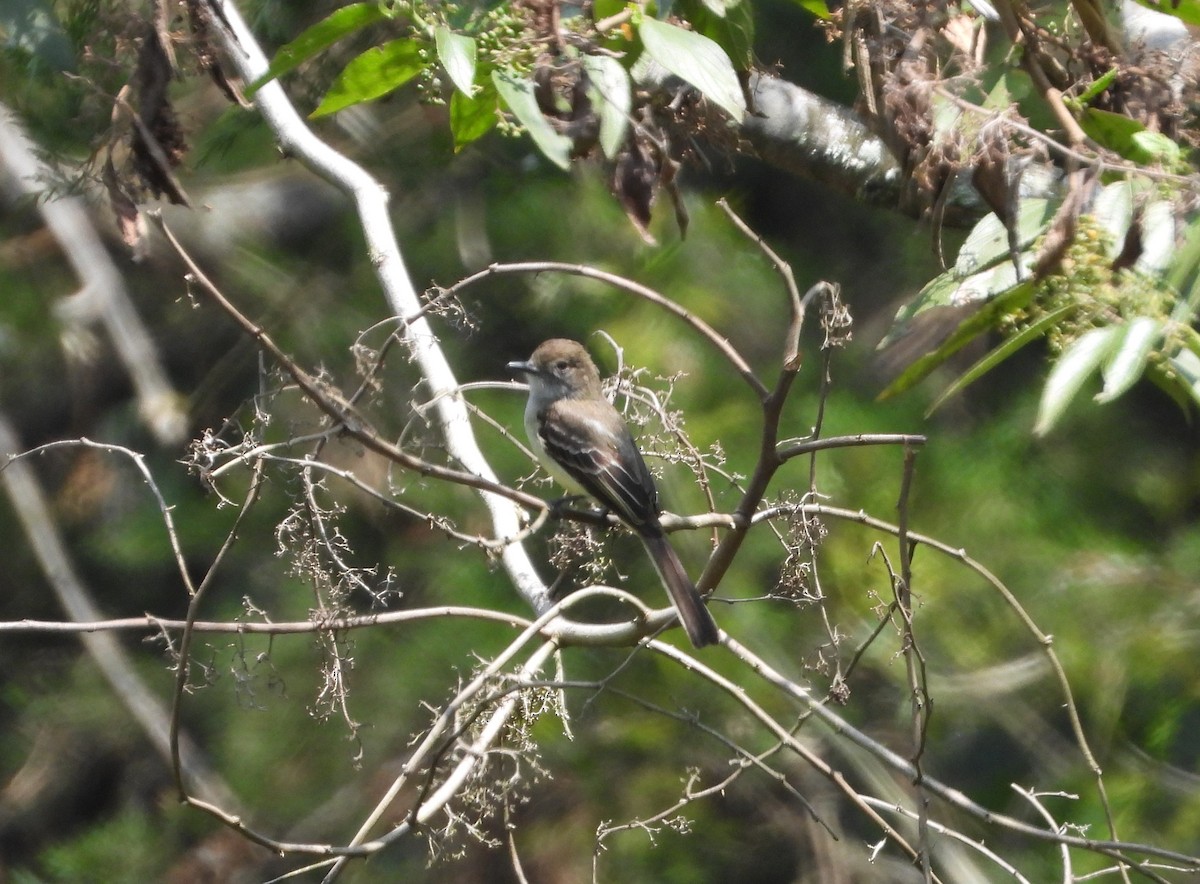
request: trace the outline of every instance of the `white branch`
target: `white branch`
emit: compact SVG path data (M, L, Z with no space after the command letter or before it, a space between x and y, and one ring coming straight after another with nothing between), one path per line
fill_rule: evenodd
M293 156L352 198L360 218L371 261L393 314L402 317L414 317L401 331L434 402L433 411L451 456L467 470L493 482L499 480L477 444L455 375L422 311L422 304L405 266L388 213L388 193L369 173L322 141L305 124L276 80L261 88L255 95L256 105L287 155ZM230 30L220 29L227 55L243 79L250 83L268 71L267 59L233 3L215 0L217 22L225 22ZM552 606L550 596L521 543L508 544L501 554L502 563L518 591L537 613ZM514 502L487 492L480 492L499 538L518 537L521 532L521 510Z

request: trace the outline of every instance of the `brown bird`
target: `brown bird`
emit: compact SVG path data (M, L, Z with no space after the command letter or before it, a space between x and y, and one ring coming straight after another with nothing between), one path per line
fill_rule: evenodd
M528 377L529 395L524 421L531 444L548 470L569 492L589 494L637 533L669 594L690 641L697 648L718 642L718 628L660 525L657 492L654 481L622 416L603 395L599 372L583 345L571 340L551 339L539 345L527 362L510 362L507 368Z

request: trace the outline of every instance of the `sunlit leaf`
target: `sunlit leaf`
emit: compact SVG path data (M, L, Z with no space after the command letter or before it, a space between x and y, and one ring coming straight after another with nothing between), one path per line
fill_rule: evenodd
M1000 261L1011 261L1009 235L1007 228L998 216L992 212L975 225L960 249L956 261L954 271L962 276L977 272ZM1031 245L1036 238L1043 233L1057 210L1059 201L1043 199L1024 199L1020 204L1016 226L1016 242L1018 249L1024 249Z
M570 164L571 139L557 132L539 109L535 95L533 83L510 72L511 71L493 71L492 78L502 101L526 130L540 151L554 163L565 170Z
M723 49L737 70L748 70L753 60L754 23L753 12L749 0L676 0L675 7L680 15L690 23L694 31L711 39Z
M1013 93L1009 77L1015 72L1006 70L998 78L980 105L987 110L1006 110L1017 100Z
M1187 393L1196 404L1200 404L1200 357L1189 350L1182 350L1177 354L1168 358L1167 363L1175 377L1177 385Z
M1172 162L1178 159L1180 154L1179 146L1167 136L1149 131L1142 123L1120 114L1093 108L1085 108L1079 118L1080 125L1088 136L1103 146L1112 150L1124 158L1136 163Z
M1068 349L1061 355L1052 368L1043 390L1034 431L1036 435L1044 435L1054 426L1087 379L1094 374L1120 335L1120 331L1116 326L1090 330L1072 343Z
M1094 81L1078 96L1070 100L1081 107L1085 106L1094 98L1106 91L1115 80L1119 72L1117 68L1113 67Z
M961 276L953 270L942 274L926 285L913 300L898 311L892 328L880 345L885 347L898 337L903 335L908 324L925 311L937 307L962 307L985 302L1001 296L1012 290L1018 283L1016 268L1010 263L995 265L978 273ZM1023 257L1023 272L1027 277L1030 257L1026 253Z
M1140 222L1142 226L1142 250L1134 266L1138 270L1154 277L1166 271L1170 264L1175 252L1175 223L1174 210L1170 203L1162 200L1156 200L1145 207Z
M828 6L825 0L794 0L796 4L822 20L827 20L832 17Z
M377 2L351 4L338 9L322 20L306 29L296 38L279 49L270 63L267 73L250 85L246 91L248 98L268 82L292 70L344 37L386 17L386 13Z
M451 131L454 139L454 148L456 152L481 137L493 128L498 123L498 99L495 87L490 82L485 86L479 87L472 98L457 90L452 95L449 102L449 114Z
M742 90L730 58L718 44L703 35L646 17L639 27L639 33L648 55L656 62L700 91L703 95L726 111L739 124L745 116L745 102Z
M1172 312L1172 319L1184 325L1190 324L1194 313L1200 306L1200 215L1190 221L1179 245L1171 256L1171 262L1166 275L1166 282L1180 293L1181 298Z
M628 73L618 60L608 56L588 55L582 59L589 78L592 104L600 116L600 145L605 155L610 159L615 158L625 141L632 103L631 83Z
M1044 315L1018 333L1009 337L979 360L944 390L930 406L926 413L927 418L947 400L973 382L1004 361L1027 344L1042 337L1057 323L1076 308L1074 305L1067 305Z
M368 50L349 62L334 82L311 117L317 118L359 103L382 97L403 85L422 71L421 46L410 38L389 42Z
M1180 158L1181 148L1175 141L1161 132L1143 131L1132 133L1131 139L1139 154L1148 157L1148 161L1154 161L1169 164L1176 162Z
M1026 199L1020 204L1015 225L1015 235L1020 273L1012 258L1009 231L993 212L977 223L960 249L955 266L926 285L918 295L898 312L891 329L881 344L881 348L895 345L911 332L913 325L924 312L936 308L952 308L960 311L974 304L985 304L986 308L969 313L957 328L933 350L912 361L899 377L886 388L880 399L907 389L925 377L973 337L994 326L1000 316L1027 303L1034 292L1029 280L1033 256L1030 247L1053 219L1060 200Z
M968 0L968 4L962 8L967 9L971 9L979 15L991 21L999 21L999 14L992 5L990 0Z
M626 0L593 0L592 9L594 20L599 21L616 15L623 11L627 8Z
M1122 156L1129 158L1128 154L1133 150L1131 136L1136 132L1145 131L1144 125L1125 115L1094 108L1085 108L1081 114L1079 121L1086 134L1101 145L1115 151Z
M443 67L458 90L468 96L472 95L476 64L476 44L473 38L455 33L445 26L440 26L435 29L435 44L439 60Z
M1113 348L1102 366L1104 385L1102 392L1095 398L1102 403L1111 401L1129 389L1143 374L1151 351L1162 335L1162 319L1154 317L1137 317L1127 324L1115 327L1117 335Z
M959 127L960 122L963 118L964 111L954 99L936 91L931 98L930 107L934 131L937 137L945 138L953 134Z
M1094 203L1091 213L1110 236L1110 240L1105 247L1109 258L1114 258L1122 251L1133 217L1134 193L1133 185L1126 179L1104 186Z

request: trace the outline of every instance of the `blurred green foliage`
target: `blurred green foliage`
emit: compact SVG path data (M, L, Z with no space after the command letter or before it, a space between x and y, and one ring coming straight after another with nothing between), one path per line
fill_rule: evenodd
M1011 588L1062 656L1124 837L1200 852L1198 602L1200 469L1194 430L1147 384L1107 408L1070 408L1055 434L1031 438L1042 368L1019 358L927 420L920 390L879 404L869 348L896 305L933 274L926 231L895 216L869 218L819 189L801 190L748 162L684 184L692 225L685 241L659 206L650 247L635 233L597 174L549 169L525 143L489 136L452 163L442 121L398 98L377 125L408 125L406 136L356 145L330 122L321 130L390 184L402 245L417 284L447 284L467 274L465 229L496 259L592 263L662 291L720 330L770 379L788 315L786 297L768 261L712 204L724 193L793 265L802 288L824 275L842 283L857 320L854 345L834 357L822 435L922 432L910 526L978 558ZM350 838L361 794L376 795L430 709L512 636L497 624L451 620L360 629L339 637L354 728L319 702L327 653L313 637L202 636L195 651L200 682L184 702L184 724L246 804L251 825L289 837ZM155 880L216 824L176 805L169 775L71 638L5 634L0 643L0 777L13 778L48 734L92 746L105 765L47 820L7 821L0 849L12 881ZM1035 819L1009 783L1077 792L1078 801L1048 801L1060 818L1106 831L1094 790L1035 642L983 579L922 544L914 559L917 634L930 671L930 770L998 811ZM549 713L531 723L544 773L516 817L516 839L532 880L586 880L598 825L649 817L673 805L694 766L709 783L729 773L730 748L641 704L692 715L759 752L771 745L735 705L663 661L641 654L603 691L569 690L570 733ZM581 277L500 275L464 293L465 321L451 315L436 323L463 381L506 381L503 365L552 335L586 340L607 373L618 364L600 329L662 390L673 375L672 400L697 446L721 443L730 473L746 476L758 447L758 414L743 384L707 345L657 309ZM293 244L252 236L206 257L230 297L306 366L320 366L345 387L356 379L350 345L385 312L354 220L342 210L324 217L318 234ZM81 435L152 449L107 350L65 354L52 302L72 291L71 278L53 251L28 262L0 260L0 402L29 444ZM896 561L895 541L851 522L825 518L817 572L840 643L833 648L817 607L762 600L779 576L780 549L765 531L753 536L713 605L719 623L820 695L829 688L829 657L845 664L875 627L890 584L875 541ZM597 860L601 880L802 881L816 841L828 837L782 784L749 771L719 795L685 808L689 831L632 828L607 838ZM187 605L153 500L127 465L105 455L60 453L37 459L80 570L108 614L181 616ZM257 353L208 307L191 305L178 265L167 259L123 267L179 386L193 405L194 432L253 420L247 400L279 379L259 375ZM412 518L389 512L329 479L326 501L346 507L337 520L356 566L394 568L400 605L461 604L525 611L494 563ZM278 620L306 618L315 592L278 557L274 531L295 501L296 482L280 469L272 473L201 614L211 620L246 616L251 604ZM896 746L907 746L909 704L897 632L887 626L851 678L845 717ZM903 459L898 449L859 446L820 454L815 483L830 504L894 521ZM275 161L264 127L198 99L192 127L199 148L187 181L198 193ZM184 451L155 449L148 461L171 506L191 572L203 574L236 516L180 465ZM510 881L501 852L463 841L428 868L426 845L413 840L351 869L346 880ZM44 108L34 123L39 139L78 160L89 151L78 98L59 80L20 81L5 101ZM13 540L0 579L0 620L59 617L8 507L0 508L0 532ZM879 838L810 769L781 761L790 783L849 844ZM811 317L803 342L805 363L785 419L786 436L807 435L817 416L821 372L820 331ZM367 412L388 435L405 428L416 375L394 354ZM986 841L1038 881L1059 874L1052 848L989 830ZM474 528L481 518L473 497L393 474L390 480ZM160 640L123 639L150 685L167 697L175 680ZM606 679L628 650L574 649L563 655L568 679ZM501 475L512 480L531 471L511 443L481 420L476 430ZM467 394L482 411L518 433L523 396L491 388ZM666 507L686 513L702 505L684 471L665 467ZM273 439L314 426L312 410L281 393ZM654 583L637 550L616 536L607 540L632 588ZM38 225L31 205L0 215L2 239L26 242ZM707 540L701 532L678 540L689 565L700 566ZM783 475L795 495L808 489L808 461L793 462ZM361 471L378 468L349 444L335 458ZM884 857L878 879L903 880L908 868ZM869 776L859 758L834 758L857 779ZM730 663L714 652L704 661L723 671ZM245 477L221 485L235 500ZM371 611L371 599L353 593L352 606ZM264 20L285 13L264 3Z

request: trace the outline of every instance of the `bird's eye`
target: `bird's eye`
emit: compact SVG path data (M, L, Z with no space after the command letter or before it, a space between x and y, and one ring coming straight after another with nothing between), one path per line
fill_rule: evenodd
M556 362L555 364L555 368L560 371L565 371L569 366L569 362L564 359Z

